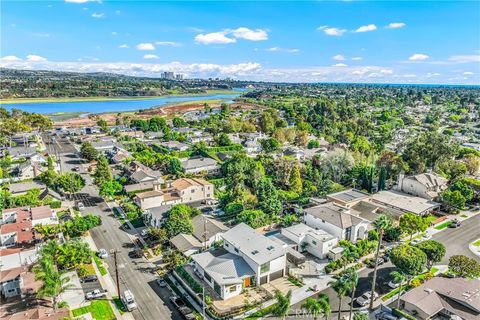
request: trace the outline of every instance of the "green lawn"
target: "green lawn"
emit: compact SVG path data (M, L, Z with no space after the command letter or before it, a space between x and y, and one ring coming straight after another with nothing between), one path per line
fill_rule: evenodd
M94 270L93 264L85 264L84 267L87 272L86 276L90 275L94 275L96 274L95 272L95 268Z
M94 255L94 260L96 265L99 270L100 274L103 276L107 274L108 273L105 267L104 266L102 261L98 256Z
M434 227L437 230L441 230L447 227L454 222L452 221L449 221L445 222L441 224Z
M91 305L72 310L73 317L77 317L87 313L91 313L93 319L100 320L114 320L115 316L108 300L97 300L93 301L89 304Z
M112 297L113 302L117 309L120 313L121 314L122 314L128 311L127 310L120 298L118 296Z
M474 246L479 247L480 247L480 239L478 240L477 240L474 242L473 243Z
M433 215L428 215L430 216L425 217L425 220L428 224L429 225L434 221L438 219L439 218Z

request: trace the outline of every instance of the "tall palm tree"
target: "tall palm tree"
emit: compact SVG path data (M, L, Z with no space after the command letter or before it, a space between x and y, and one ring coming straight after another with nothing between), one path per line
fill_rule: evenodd
M276 300L277 300L276 305L272 313L276 316L285 319L285 318L288 313L290 309L291 298L292 296L292 292L290 289L286 295L283 295L278 289L275 294Z
M338 320L340 320L341 316L341 312L342 304L341 306L342 299L347 293L349 290L349 283L342 277L339 278L339 279L332 281L331 280L328 284L336 291L339 302L338 316Z
M328 296L324 294L320 294L317 299L313 298L308 298L303 306L306 310L314 316L315 320L319 314L323 314L325 316L326 320L331 312L331 309Z
M73 284L68 284L70 278L65 276L65 272L61 272L56 270L55 266L50 259L42 259L38 265L34 268L35 276L35 280L42 280L42 287L38 290L37 295L40 299L46 297L52 298L52 302L54 310L56 310L58 306L58 297L64 292L73 286Z
M384 232L392 227L392 221L390 217L384 214L380 214L375 220L373 224L379 235L378 242L376 250L375 259L375 263L374 267L372 285L370 302L369 309L373 310L374 295L376 283L377 270L378 266L378 259Z
M351 299L349 315L349 319L351 320L353 315L353 311L354 297L357 285L358 285L359 276L357 272L357 268L351 267L344 271L344 272L342 276L348 284L349 286L349 290L351 295Z
M392 276L394 282L400 284L397 299L397 309L401 308L400 307L400 298L402 290L403 282L405 281L406 277L402 273L397 271L394 271L389 274Z

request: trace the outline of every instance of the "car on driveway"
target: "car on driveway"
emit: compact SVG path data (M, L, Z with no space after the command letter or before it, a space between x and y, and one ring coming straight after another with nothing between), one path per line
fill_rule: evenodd
M84 204L82 202L78 202L77 204L77 208L79 211L83 211L85 208Z
M156 280L157 283L159 287L165 287L167 286L167 282L162 278L160 278Z
M375 315L375 318L379 320L396 320L399 319L395 316L387 312L380 312Z
M371 296L371 292L369 291L362 294L362 295L356 298L355 302L359 305L363 307L367 307L370 302ZM374 292L374 299L375 301L378 297L379 296L378 293Z
M388 287L393 288L391 289L395 289L399 287L400 285L400 283L398 282L394 282L396 281L392 280L388 283Z
M80 282L83 283L94 282L98 280L97 276L95 275L90 275L88 276L87 276L80 278Z
M365 264L370 268L374 268L375 266L375 261L376 260L372 259ZM378 258L377 261L377 265L379 266L385 263L385 260L382 258Z
M98 289L97 289L87 293L86 294L85 296L86 300L90 300L102 298L106 296L107 294L107 290L102 291Z
M427 240L430 240L432 236L430 234L426 233L424 233L426 234L422 236L411 241L411 245L415 245Z
M99 250L98 253L98 257L102 258L100 259L104 259L108 258L108 251L107 253L106 249L103 249L103 248Z
M456 228L460 227L461 223L459 220L455 219L456 220L452 220L452 223L447 226L450 228Z

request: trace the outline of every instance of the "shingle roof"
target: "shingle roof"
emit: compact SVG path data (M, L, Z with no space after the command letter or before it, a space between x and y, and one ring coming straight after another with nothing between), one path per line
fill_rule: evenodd
M270 261L286 254L286 250L281 245L265 236L258 233L253 229L244 223L240 223L223 234L223 238L244 254L255 262L260 265Z
M222 223L213 219L211 219L203 215L197 215L192 219L193 229L193 235L201 242L205 241L204 234L206 234L206 240L214 236L219 233L225 232L230 229Z
M202 248L202 244L194 237L192 235L186 234L179 234L171 239L170 238L170 243L178 250L183 253L192 249L196 249L198 250Z
M304 212L338 227L344 229L367 221L359 217L360 213L355 210L344 208L333 203L329 202L324 204L305 209Z
M250 267L242 257L229 253L216 257L209 251L198 254L192 255L192 259L214 279L219 285L241 283L243 279L255 275L254 271Z
M463 319L477 319L480 315L480 280L472 279L454 278L454 279L439 277L435 277L418 287L413 289L401 296L401 300L409 303L420 309L430 316L433 316L444 308L455 314L459 315Z
M183 159L181 162L182 167L187 170L190 169L203 168L201 167L213 166L219 164L214 159L203 157L199 158L195 158Z

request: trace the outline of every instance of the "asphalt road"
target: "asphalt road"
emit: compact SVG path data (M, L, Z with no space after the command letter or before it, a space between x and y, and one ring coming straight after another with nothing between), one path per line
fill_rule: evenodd
M135 297L139 309L131 312L136 320L154 320L183 319L169 300L171 293L168 289L158 287L155 281L158 277L155 272L154 266L143 258L129 258L129 253L134 250L135 246L127 233L121 229L120 224L103 199L98 195L98 191L91 178L81 165L82 161L75 152L77 151L68 140L57 138L55 142L48 138L44 138L49 153L56 154L61 164L62 172L71 172L73 167L80 167L79 173L86 179L86 185L76 197L85 204L84 212L100 216L102 220L102 225L93 229L90 233L98 249L103 248L109 251L113 248L117 253L117 260L120 282L120 291L131 290ZM105 261L115 282L115 268L112 254Z
M463 222L459 228L449 228L432 236L432 239L443 243L446 247L446 254L440 264L447 264L450 257L454 255L465 255L469 257L474 258L480 261L480 258L471 252L468 247L469 244L480 237L480 214L478 214L473 217Z

